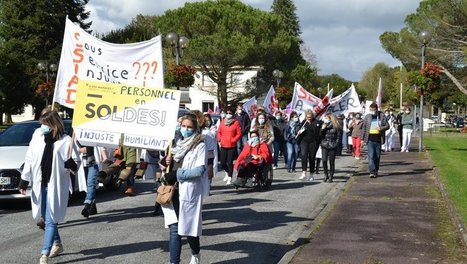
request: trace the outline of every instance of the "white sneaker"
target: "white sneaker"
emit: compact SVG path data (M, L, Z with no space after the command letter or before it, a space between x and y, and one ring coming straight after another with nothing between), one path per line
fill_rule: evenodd
M38 263L43 264L48 264L48 257L46 255L42 255L40 259L40 262Z
M232 177L227 177L226 185L231 185Z
M229 177L227 172L226 171L225 176L223 180L225 183L228 179L228 177Z
M273 166L273 168L275 171L278 167L277 166Z
M62 245L63 244L54 244L51 249L49 256L49 258L51 258L56 257L56 256L64 251L64 249Z
M306 177L306 171L303 171L300 177L298 178L301 180L305 179Z
M313 173L310 173L310 176L308 177L308 181L313 181L314 179L313 175L314 177Z
M200 264L200 255L199 253L195 255L192 255L191 260L189 264Z

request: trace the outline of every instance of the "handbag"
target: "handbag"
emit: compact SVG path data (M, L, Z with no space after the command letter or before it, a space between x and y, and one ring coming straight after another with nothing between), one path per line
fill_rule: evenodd
M173 184L175 185L162 185L158 187L157 192L156 202L162 205L167 205L173 202L172 201L172 200L175 193L175 189L177 188L177 183Z

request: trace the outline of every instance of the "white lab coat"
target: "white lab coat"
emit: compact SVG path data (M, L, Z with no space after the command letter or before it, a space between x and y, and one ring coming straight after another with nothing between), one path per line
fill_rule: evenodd
M178 234L182 236L192 236L197 237L201 235L202 231L202 206L203 198L206 194L207 189L209 193L209 181L207 173L207 169L202 176L191 181L186 181L179 183L179 199L180 203L179 216L177 220L172 204L162 207L165 219L165 226L178 222ZM203 142L198 144L195 148L191 150L185 155L182 166L183 169L188 169L203 166L207 166L206 146Z
M217 138L217 130L215 129L208 129L208 128L202 130L202 134L205 135L205 141L207 154L211 151L212 151L214 156L213 163L213 173L214 177L217 174L218 170L218 146L216 136ZM207 195L209 195L209 190L207 190ZM206 160L209 158L208 156Z
M68 203L69 193L72 189L71 178L70 180L69 170L63 166L68 157L70 146L72 138L65 134L61 139L57 140L54 144L51 176L48 184L47 203L51 209L53 222L58 223L64 220ZM24 180L29 181L32 185L31 199L32 213L33 218L37 221L42 217L40 213L41 197L41 183L42 179L41 168L41 162L43 151L45 147L44 136L38 127L33 135L26 154L24 166L21 177ZM74 159L77 160L76 153L78 152L73 152Z

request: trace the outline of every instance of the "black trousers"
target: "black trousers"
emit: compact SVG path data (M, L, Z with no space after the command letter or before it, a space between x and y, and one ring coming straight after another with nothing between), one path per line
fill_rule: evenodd
M301 156L302 170L305 171L307 170L307 166L309 163L310 172L313 173L315 172L315 162L316 154L318 147L318 145L314 142L308 142L302 141L300 144L301 152Z
M237 155L237 149L236 147L228 148L221 147L220 152L220 162L221 168L227 172L229 177L232 177L234 164L233 165L233 161Z
M323 169L327 179L328 175L332 180L335 170L335 165L336 149L330 149L322 148L322 155ZM329 170L328 167L328 160L329 162Z

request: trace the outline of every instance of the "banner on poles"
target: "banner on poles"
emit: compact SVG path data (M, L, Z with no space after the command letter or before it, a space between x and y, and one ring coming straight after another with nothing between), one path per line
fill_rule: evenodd
M76 100L76 96L79 80L91 80L140 86L162 88L164 87L163 78L162 44L161 35L150 40L136 43L126 44L114 44L103 41L94 37L76 25L67 18L59 66L57 74L54 96L54 101L69 108L74 108Z
M299 83L295 82L294 91L292 99L291 106L292 111L296 111L299 115L304 112L308 109L313 109L321 102L320 98L315 96L304 89Z
M250 119L256 118L255 117L255 116L257 108L257 101L255 97L252 97L247 101L243 103L243 109L248 115Z
M263 106L266 112L272 115L276 115L274 114L279 111L279 108L278 101L275 95L275 91L273 86L271 85L270 89L269 90L263 103Z
M334 115L343 114L346 116L351 112L360 112L358 113L364 112L354 85L352 83L351 87L338 96L331 99L330 104L328 111L333 113Z
M120 138L120 133L124 134L123 145L141 148L161 150L165 150L173 138L177 121L178 107L180 99L180 91L165 89L155 89L139 86L80 80L78 86L72 126L76 131L77 139L84 145L117 146Z

